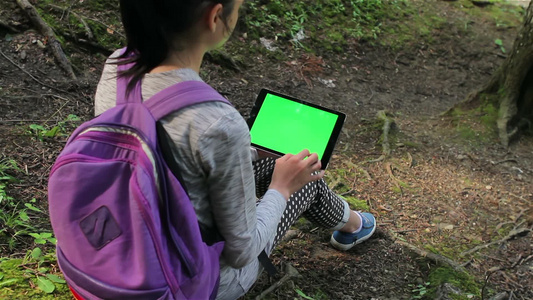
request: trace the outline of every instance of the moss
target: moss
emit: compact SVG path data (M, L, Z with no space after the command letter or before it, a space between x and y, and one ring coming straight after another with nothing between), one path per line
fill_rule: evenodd
M472 142L478 140L479 136L479 133L477 132L469 126L464 124L459 124L456 129L456 130L460 136L461 139L466 140Z
M525 10L519 6L506 3L506 1L496 0L490 1L494 4L481 8L476 6L470 0L462 0L451 3L455 8L463 11L472 16L490 21L498 27L506 28L511 27L516 27L520 26Z
M463 273L455 271L448 267L439 267L439 268L432 270L428 278L428 282L430 282L430 287L428 291L428 298L432 300L438 287L445 283L449 283L460 289L463 293L473 295L479 297L481 288L480 290L481 285L476 282L473 276L472 276L467 273ZM464 296L454 295L455 299L471 299L467 296Z
M413 142L409 141L405 141L404 140L403 145L409 148L415 148L413 149L420 148L420 144Z
M429 244L426 244L424 247L427 251L437 254L440 252L433 246Z
M498 118L498 109L494 105L490 103L486 103L485 105L480 106L479 110L481 111L482 115L480 118L481 122L485 125L487 129L495 131L497 128L496 126Z
M355 197L349 196L345 197L344 198L348 204L349 204L351 209L355 210L368 211L369 209L369 207L367 201L359 199Z
M56 287L54 293L47 294L38 288L34 282L36 278L29 269L22 267L24 262L23 259L15 259L3 258L0 262L0 273L2 277L0 280L0 299L72 299L72 295L70 293L66 284L55 284ZM33 266L33 264L26 265L31 266Z

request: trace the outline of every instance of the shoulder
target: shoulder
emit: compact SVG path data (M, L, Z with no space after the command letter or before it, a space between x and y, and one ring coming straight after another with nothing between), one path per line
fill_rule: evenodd
M106 110L111 108L115 106L116 98L116 86L117 66L112 62L116 62L115 58L119 56L122 51L119 49L109 56L105 63L103 68L102 75L96 89L95 98L95 115L98 115L102 113Z
M224 135L243 134L249 134L247 125L245 121L238 111L232 105L218 101L213 101L194 105L173 113L165 118L168 123L175 125L170 127L176 130L183 130L184 128L199 139L205 135L213 135L220 134Z

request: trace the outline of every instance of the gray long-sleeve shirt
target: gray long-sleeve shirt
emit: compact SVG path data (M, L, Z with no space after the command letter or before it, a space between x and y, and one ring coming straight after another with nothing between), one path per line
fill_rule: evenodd
M287 203L281 193L270 189L263 197L260 203L256 205L255 188L249 130L245 121L236 109L229 105L218 102L207 102L189 107L169 115L162 120L163 124L174 144L174 156L180 166L180 171L199 220L204 225L211 226L215 224L226 241L221 260L221 280L217 299L233 299L241 295L251 287L261 269L258 262L257 257L264 248L271 249L277 226ZM176 83L189 80L201 80L198 74L190 69L179 69L166 72L145 75L142 82L142 99L147 99L164 89ZM116 65L106 64L96 92L95 101L95 114L97 115L114 106L116 102Z

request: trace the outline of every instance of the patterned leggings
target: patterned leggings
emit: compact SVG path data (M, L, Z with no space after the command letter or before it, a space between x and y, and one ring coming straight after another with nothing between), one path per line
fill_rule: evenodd
M326 228L340 229L347 221L349 214L346 213L346 202L329 189L325 182L322 178L321 180L309 183L289 198L287 205L277 229L276 236L274 240L274 246L278 243L290 227L302 215L310 221L319 226ZM259 199L266 193L270 184L275 164L275 160L271 158L264 158L254 162L254 169L256 188L256 194Z

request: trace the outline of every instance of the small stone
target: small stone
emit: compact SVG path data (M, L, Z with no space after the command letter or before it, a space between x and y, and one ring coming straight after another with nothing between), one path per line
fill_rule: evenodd
M46 48L45 47L45 46L42 41L38 40L37 41L37 46L42 49Z
M437 225L439 229L448 230L453 230L454 226L453 224L443 223L441 223Z

